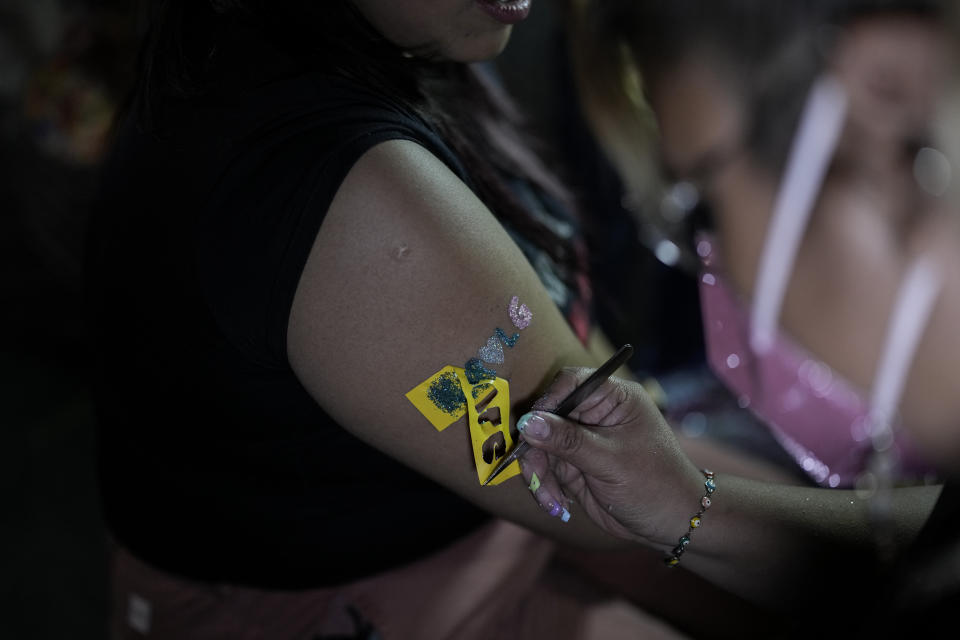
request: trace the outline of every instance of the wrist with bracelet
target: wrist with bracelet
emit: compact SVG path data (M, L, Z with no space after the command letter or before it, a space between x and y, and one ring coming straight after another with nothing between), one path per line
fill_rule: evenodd
M680 559L691 541L691 534L701 526L704 513L709 509L712 503L711 495L716 491L716 484L713 472L707 469L701 469L705 479L703 484L704 488L704 495L701 497L698 511L689 519L687 531L679 538L677 546L674 547L664 559L665 564L669 567L675 567L680 563Z

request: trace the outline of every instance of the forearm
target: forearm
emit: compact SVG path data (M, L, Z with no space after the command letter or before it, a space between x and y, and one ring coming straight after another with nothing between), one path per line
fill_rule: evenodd
M686 455L666 422L639 385L612 377L582 402L566 419L540 410L525 420L524 438L532 445L527 462L549 468L563 488L577 498L578 508L607 531L667 553L679 545L693 517L704 504L701 521L690 530L690 542L680 554L680 571L688 570L741 597L782 610L824 613L828 604L847 603L851 595L870 592L877 565L875 526L868 500L859 499L854 491L808 487L750 479L715 468L715 490L710 490L696 464ZM889 517L893 542L903 548L914 539L928 518L941 491L937 486L894 489L891 493ZM562 398L589 372L573 370L557 377L544 398Z
M717 475L718 487L709 510L703 515L703 525L692 534L692 541L682 557L683 566L709 580L746 598L778 608L788 608L814 598L828 597L827 590L842 593L845 585L864 580L858 569L871 569L876 556L875 528L869 513L869 501L858 497L854 491L817 489L764 483L732 476ZM912 541L926 520L940 492L940 486L897 489L893 491L890 523L894 542L901 547ZM677 538L683 533L685 522L679 521Z

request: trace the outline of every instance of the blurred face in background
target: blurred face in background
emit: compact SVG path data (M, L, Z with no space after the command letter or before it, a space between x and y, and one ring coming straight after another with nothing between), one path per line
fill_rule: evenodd
M352 0L364 17L388 40L412 53L433 56L458 62L475 62L493 58L503 50L509 40L512 25L525 19L530 10L532 0Z
M919 17L878 14L847 25L832 52L830 69L841 83L847 98L847 110L840 138L799 249L780 316L781 326L805 347L866 392L872 386L898 287L917 255L930 256L940 273L942 289L915 356L900 406L903 425L932 462L960 469L960 235L958 209L950 194L956 171L937 147L935 128L944 103L948 50L943 26ZM746 300L754 291L758 264L781 175L756 160L744 146L747 104L716 57L693 52L666 72L660 71L648 94L659 123L664 164L675 177L695 182L712 208L728 279Z

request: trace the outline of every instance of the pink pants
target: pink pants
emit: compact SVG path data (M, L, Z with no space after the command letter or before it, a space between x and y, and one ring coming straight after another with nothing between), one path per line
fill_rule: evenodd
M392 571L333 588L298 591L271 591L220 584L198 583L164 573L143 563L121 547L113 555L112 577L113 607L111 627L113 639L281 640L407 640L490 640L505 637L560 640L660 638L681 638L675 630L620 598L608 596L550 565L555 546L542 537L503 521L497 521L426 559Z

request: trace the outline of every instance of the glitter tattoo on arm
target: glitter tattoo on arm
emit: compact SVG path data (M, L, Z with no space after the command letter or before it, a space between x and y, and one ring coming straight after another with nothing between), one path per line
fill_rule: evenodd
M478 357L486 363L491 364L503 364L504 360L504 353L503 346L513 349L521 334L515 333L509 337L501 328L496 328L495 334L488 339L486 344L478 350Z
M473 386L471 390L471 394L474 400L477 400L482 394L490 389L492 385L488 383L480 383ZM466 401L464 397L464 406Z
M507 381L497 377L497 371L483 364L499 365L504 363L504 346L512 349L519 339L520 333L508 334L497 326L493 335L478 349L477 356L468 360L462 368L448 366L426 380L405 395L439 432L467 413L479 479L482 483L495 464L513 444L509 431L509 389ZM522 330L529 326L534 315L526 304L520 304L518 296L513 296L508 306L508 314L515 328ZM499 392L503 393L496 404L504 403L497 410L498 420L481 419L480 413L486 416L487 412L477 412L475 403L485 404ZM519 473L519 467L511 468L496 479L495 485ZM465 385L469 387L469 398L465 393ZM486 392L490 392L484 399L479 400Z
M462 416L466 409L466 400L458 378L455 372L448 371L439 375L430 385L427 396L436 407L445 413L454 416Z
M520 337L520 333L515 333L509 336L500 328L496 328L495 333L496 337L499 338L501 342L509 348L513 348Z
M528 327L532 320L533 314L526 304L519 304L519 296L513 296L508 307L508 312L514 326L518 329L522 330Z
M504 364L504 345L512 349L521 336L518 332L508 336L501 328L497 327L494 333L478 351L477 358L469 359L464 367L468 373L468 380L475 384L484 378L480 376L490 371L495 375L495 371L484 368L480 361L489 364ZM508 306L508 314L514 326L521 330L529 326L533 317L532 312L526 304L520 304L518 296L513 296Z
M496 371L483 366L483 362L477 358L472 358L465 363L464 368L466 377L470 384L474 385L487 380L492 380L496 379Z
M488 339L486 344L478 350L478 357L484 362L490 364L503 364L504 360L504 355L503 346L496 335Z
M482 363L495 364L500 364L504 363L503 344L512 349L521 335L516 333L509 337L503 330L497 327L494 334L478 351L478 357L469 359L464 367L467 373L467 378L471 384L476 384L486 379L496 378L496 371L484 367ZM508 306L508 313L514 326L522 331L532 323L533 313L526 304L520 304L518 296L513 296Z

